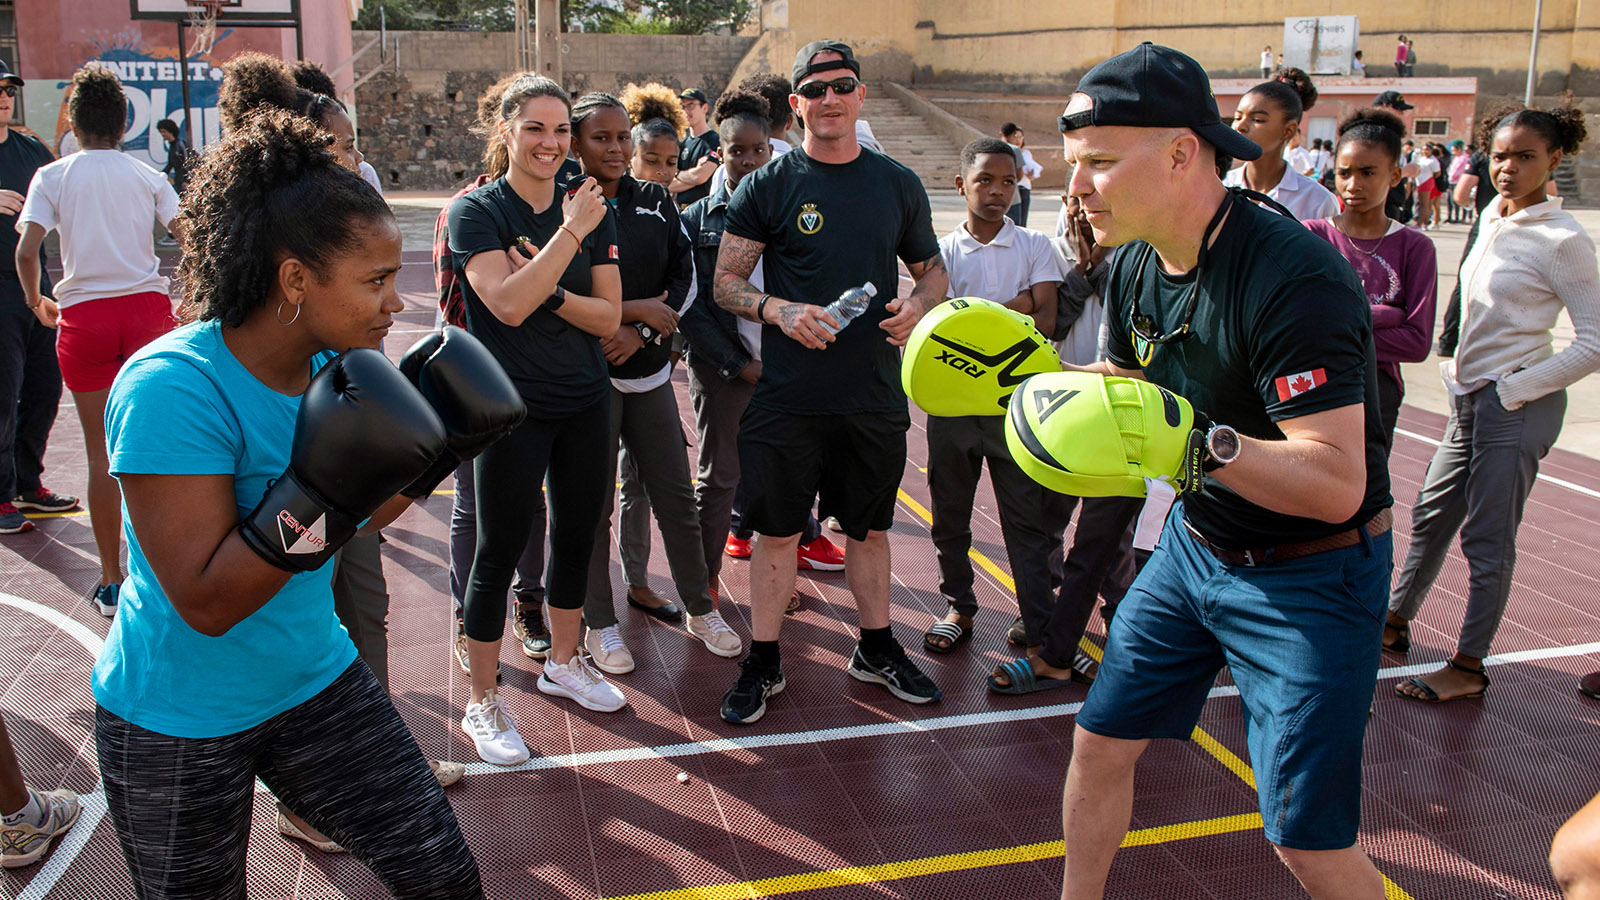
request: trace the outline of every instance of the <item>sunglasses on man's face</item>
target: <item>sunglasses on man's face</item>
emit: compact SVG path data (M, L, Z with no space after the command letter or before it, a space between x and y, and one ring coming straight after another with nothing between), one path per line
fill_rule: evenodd
M7 85L0 86L0 94L9 97L16 97L18 93L19 89L16 85L7 84Z
M854 93L861 84L859 80L853 77L845 77L829 82L815 81L798 86L794 92L805 99L814 100L822 98L830 87L836 95L844 96Z

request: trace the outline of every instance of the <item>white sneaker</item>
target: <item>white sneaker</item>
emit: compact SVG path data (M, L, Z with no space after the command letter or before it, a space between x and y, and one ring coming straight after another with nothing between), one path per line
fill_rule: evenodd
M547 695L565 697L573 700L586 709L605 712L614 712L625 706L627 701L623 693L592 668L582 654L575 654L567 665L560 665L551 660L546 660L543 673L537 682L538 689Z
M708 650L718 656L726 658L738 657L743 650L743 644L739 637L724 620L718 611L714 610L703 616L688 616L686 622L689 633L703 642Z
M492 764L509 766L519 764L529 759L529 750L517 730L513 719L504 706L496 691L492 690L486 693L482 703L468 703L461 725L464 732L473 739L481 759Z
M625 645L620 635L618 626L614 625L597 630L590 628L585 631L584 647L593 659L596 667L609 674L625 674L633 671L636 664L631 653Z

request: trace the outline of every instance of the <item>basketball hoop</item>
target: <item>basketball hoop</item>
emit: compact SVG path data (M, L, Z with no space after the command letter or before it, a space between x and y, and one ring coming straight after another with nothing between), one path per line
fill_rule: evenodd
M192 10L190 18L194 32L188 51L190 57L204 56L210 52L215 42L218 18L220 11L224 4L224 0L190 0Z

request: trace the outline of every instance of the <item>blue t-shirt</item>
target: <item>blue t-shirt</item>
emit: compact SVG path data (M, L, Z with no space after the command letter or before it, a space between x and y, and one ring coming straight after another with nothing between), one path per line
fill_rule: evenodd
M124 508L124 535L129 547L129 577L122 583L118 612L93 674L95 700L111 713L150 731L182 738L207 738L239 733L305 701L331 684L355 660L356 650L334 612L330 567L294 575L272 599L220 637L208 637L190 627L170 604L144 556L130 518ZM111 388L105 419L111 474L232 475L239 517L253 510L272 481L288 468L300 398L273 391L248 372L223 342L219 322L209 321L177 329L143 347L125 364Z

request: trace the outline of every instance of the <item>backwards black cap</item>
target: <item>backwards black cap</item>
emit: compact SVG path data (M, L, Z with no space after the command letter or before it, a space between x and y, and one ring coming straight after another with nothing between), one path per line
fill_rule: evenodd
M1094 100L1092 108L1058 118L1061 133L1089 126L1177 127L1190 128L1220 152L1238 160L1258 160L1262 147L1222 123L1218 107L1205 70L1193 59L1177 50L1147 42L1099 63L1083 76L1076 90Z
M848 44L833 40L819 40L807 44L797 54L793 63L791 83L797 87L806 76L814 73L838 69L847 68L859 79L861 75L860 66ZM830 60L812 63L812 58L821 53L830 51L838 53L844 58L837 60Z
M1380 93L1373 102L1373 106L1390 108L1401 111L1413 109L1413 105L1408 103L1400 92L1390 90Z

